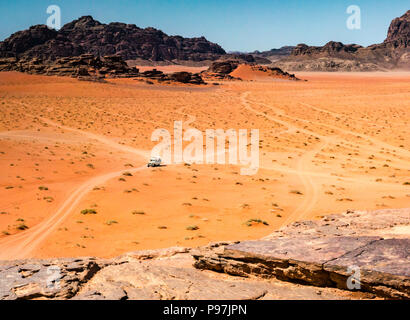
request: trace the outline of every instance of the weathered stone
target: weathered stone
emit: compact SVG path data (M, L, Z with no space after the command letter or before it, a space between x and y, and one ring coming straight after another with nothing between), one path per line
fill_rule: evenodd
M330 273L332 279L336 284L338 288L346 289L347 278L353 274L348 272L347 268L352 266L359 267L360 273L360 280L361 286L365 287L365 290L383 296L395 298L410 298L410 239L387 239L385 240L375 241L363 247L354 250L324 264L324 269Z
M300 44L294 48L290 55L278 61L274 61L274 65L286 70L301 71L383 71L387 69L410 69L409 49L410 39L410 9L404 15L393 20L389 26L387 37L383 43L373 45L365 47L355 44L344 44L340 42L331 41L323 46L309 46L305 44Z
M132 252L113 259L83 258L38 260L0 261L0 299L210 299L358 299L379 297L397 299L408 299L410 275L408 266L410 241L404 227L409 226L408 209L367 212L349 211L340 215L331 215L316 221L303 221L294 223L265 239L258 241L228 242L211 243L207 246L195 249L177 247L165 249ZM361 292L347 289L347 280L352 274L347 268L355 266L359 267ZM334 224L341 237L314 231ZM375 234L389 235L390 239L382 239ZM356 231L355 236L346 235ZM59 275L58 281L53 275Z
M320 286L332 286L332 282L329 277L328 273L324 271L322 267L324 263L337 258L357 248L360 248L378 239L374 237L352 238L354 237L341 237L337 238L329 237L323 238L315 236L311 237L306 236L299 238L280 238L269 241L245 241L237 244L226 246L223 252L215 255L194 255L197 261L194 266L201 269L209 269L213 270L241 276L245 276L252 275L266 277L275 277L281 280L292 281L312 284Z
M0 299L37 299L41 298L56 299L65 299L74 296L77 292L81 284L89 280L105 264L104 260L97 260L90 258L85 258L78 260L62 259L12 262L2 262L0 265Z
M62 57L69 57L78 56L86 53L98 57L117 55L126 60L133 60L138 58L146 60L158 61L189 60L194 61L215 60L226 52L218 45L207 40L203 37L195 38L184 38L180 36L169 36L159 30L152 28L143 29L131 24L117 23L103 24L95 20L90 16L84 16L65 25L58 31L48 29L46 25L38 25L12 35L0 44L0 57L23 57L30 58L37 57L43 60L55 60Z

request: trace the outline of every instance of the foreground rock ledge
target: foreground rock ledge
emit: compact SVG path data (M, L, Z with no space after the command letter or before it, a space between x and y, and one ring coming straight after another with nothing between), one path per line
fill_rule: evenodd
M265 278L270 278L274 277L281 280L323 287L335 287L346 290L349 277L354 273L350 270L358 269L360 273L360 279L361 291L369 292L381 297L397 299L410 299L410 240L409 236L410 214L410 209L384 210L370 212L348 212L344 214L327 216L318 221L303 221L292 224L259 241L246 241L225 246L216 250L203 250L194 255L196 268L212 270L242 277L255 276Z
M0 261L0 299L12 300L21 299L236 299L246 300L255 299L358 299L377 298L410 299L409 237L410 209L399 209L368 212L352 212L324 217L320 220L296 222L277 231L262 240L211 244L205 247L194 249L176 247L165 249L134 252L112 259L82 258L12 261ZM360 267L361 290L347 290L347 279L352 273L347 269L352 266Z

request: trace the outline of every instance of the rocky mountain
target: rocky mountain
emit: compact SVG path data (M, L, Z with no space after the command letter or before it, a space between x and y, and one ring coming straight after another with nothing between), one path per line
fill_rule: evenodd
M392 21L388 30L388 34L386 40L383 42L398 47L409 47L410 39L410 9L401 17L396 18Z
M190 60L194 61L215 60L226 52L218 45L209 41L203 37L195 38L186 38L179 36L169 36L161 31L153 28L140 28L133 24L115 23L103 24L95 20L90 16L84 16L65 25L58 31L48 29L45 25L37 25L23 31L19 31L0 43L0 57L31 58L37 58L43 60L55 60L59 58L78 56L85 54L91 54L97 57L116 55L121 57L125 60L141 59L155 61Z
M249 53L255 57L263 58L268 59L272 62L283 58L289 56L295 47L293 46L283 46L283 47L276 49L275 48L267 51L256 51Z
M387 37L383 43L365 47L355 44L344 44L340 42L331 41L323 46L309 46L305 44L300 44L294 48L289 56L274 63L274 65L287 70L302 71L378 71L396 69L410 69L410 9L402 16L393 20L389 26Z

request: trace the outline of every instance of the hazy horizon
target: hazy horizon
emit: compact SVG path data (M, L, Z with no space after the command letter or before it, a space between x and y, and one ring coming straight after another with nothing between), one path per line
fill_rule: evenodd
M102 23L119 22L134 24L141 28L154 27L169 35L180 35L184 37L203 37L220 45L228 52L232 51L251 52L257 50L262 51L305 43L309 45L323 45L330 41L339 41L345 43L354 43L364 46L382 42L385 38L391 20L402 15L409 9L407 1L365 0L350 1L342 0L331 3L323 0L307 1L290 0L285 2L264 0L256 2L244 0L230 1L199 1L173 0L169 1L155 0L148 2L125 0L115 3L107 1L76 0L70 1L63 0L53 2L41 0L34 3L26 0L17 0L12 3L0 3L0 17L0 42L14 33L38 24L45 24L48 17L46 10L49 5L58 4L61 9L62 25L89 14ZM346 26L346 21L349 16L345 11L349 5L358 5L361 10L361 30L349 30Z

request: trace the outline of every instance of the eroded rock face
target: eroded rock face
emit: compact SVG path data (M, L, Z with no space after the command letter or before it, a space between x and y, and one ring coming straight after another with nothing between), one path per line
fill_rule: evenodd
M117 258L107 260L87 258L4 262L0 266L0 299L34 299L115 300L190 299L213 300L226 299L245 300L268 299L337 299L368 298L372 296L354 293L346 293L340 290L331 288L318 288L310 286L303 286L274 280L264 281L235 277L230 277L222 274L199 270L192 267L193 261L191 249L175 247L166 249L132 252ZM218 243L206 247L214 249L229 243ZM61 275L55 282L56 275Z
M37 58L29 59L24 59L10 58L0 59L0 71L16 71L34 74L38 74L64 76L69 76L81 78L98 79L102 79L106 77L128 77L138 75L138 69L128 67L121 57L115 56L106 56L102 58L95 57L90 54L84 54L77 57L67 57L58 59L55 61L44 61Z
M77 78L81 80L98 81L102 81L106 78L142 77L143 78L153 79L160 81L176 82L195 85L206 84L200 75L187 72L177 72L167 75L160 71L155 69L150 70L140 73L138 69L134 67L129 67L125 61L120 56L105 56L101 58L96 57L91 54L84 54L77 57L70 57L60 58L55 61L50 62L41 60L36 58L30 60L13 58L0 58L0 71L17 71L32 74L38 74L54 76L69 76Z
M410 299L410 271L409 267L410 255L410 209L372 211L371 212L358 212L350 211L344 214L327 216L318 221L306 221L296 222L276 232L260 241L246 241L214 249L201 250L193 256L196 260L195 267L244 277L253 276L268 278L274 277L281 280L314 285L324 287L335 287L348 290L348 279L352 274L351 270L358 268L360 275L361 290L373 293L383 297L398 299Z
M81 285L93 277L106 263L104 260L91 258L83 258L79 259L38 260L29 261L0 262L0 300L5 300L50 299L68 299L76 295Z
M221 78L224 78L228 76L231 72L237 68L240 63L236 60L227 60L225 61L221 61L213 62L206 72L208 74L212 74Z
M242 80L234 77L230 74L235 70L241 65L245 65L250 67L250 71L261 72L265 73L268 76L290 80L300 80L293 75L283 71L282 69L275 67L270 67L259 65L255 63L247 63L240 60L220 60L212 63L208 69L208 70L202 72L202 75L211 79L238 80Z
M83 258L13 261L0 261L0 299L190 299L355 299L381 297L393 299L410 299L409 239L410 209L399 209L370 212L349 212L338 215L329 215L317 221L300 221L285 227L262 240L253 241L212 243L207 246L195 249L176 247L166 249L131 252L112 259ZM349 278L352 274L348 269L356 266L360 271L360 291L347 288Z
M404 15L393 20L390 25L388 31L387 37L384 43L393 43L394 46L398 47L402 47L404 48L409 47L410 41L410 9Z
M13 57L30 59L37 58L44 60L55 60L62 57L71 57L83 54L91 54L98 57L117 55L125 60L142 59L154 61L189 60L195 61L210 60L215 60L226 52L218 45L209 41L203 37L195 38L184 38L180 36L169 36L161 31L153 28L142 29L133 24L115 23L103 24L95 20L90 16L84 16L63 26L58 32L50 30L45 25L39 25L32 27L28 30L17 32L0 44L0 57Z

